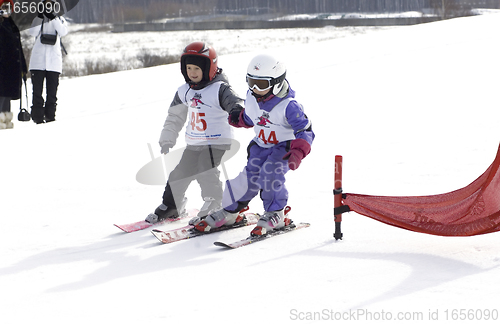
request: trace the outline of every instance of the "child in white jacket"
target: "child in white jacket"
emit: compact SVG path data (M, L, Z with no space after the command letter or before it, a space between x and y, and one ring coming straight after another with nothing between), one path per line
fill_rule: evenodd
M193 42L186 47L181 57L181 72L186 82L179 87L169 108L168 113L161 135L159 143L163 154L167 154L175 144L178 136L185 124L185 137L187 145L180 162L170 174L165 188L161 205L145 219L149 222L154 224L167 218L176 218L182 210L182 204L185 193L190 183L195 179L201 187L201 195L205 202L198 216L203 217L211 210L220 208L221 204L223 191L217 168L221 162L223 156L230 147L233 134L228 122L229 113L234 109L243 109L243 99L237 96L228 83L227 79L218 66L218 58L214 49L202 42Z
M57 103L57 91L59 83L59 76L62 72L62 55L60 38L68 34L68 32L66 20L62 17L58 17L54 11L54 3L50 0L43 1L45 10L39 13L33 21L29 31L30 35L36 37L30 60L29 68L31 73L31 78L33 86L33 98L31 115L34 122L38 124L46 122L51 122L55 120L55 116ZM43 44L42 39L44 34L51 35L55 35L55 43ZM46 81L46 100L44 101L42 94L44 81Z

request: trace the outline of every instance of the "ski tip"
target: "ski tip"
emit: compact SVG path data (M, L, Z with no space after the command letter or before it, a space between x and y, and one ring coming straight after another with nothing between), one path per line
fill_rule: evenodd
M130 231L122 227L121 225L113 224L113 225L121 230L126 233L130 233Z
M215 243L214 241L214 245L225 248L232 249L234 248L229 245L225 243L216 241Z
M153 229L152 231L151 229L151 232L156 239L157 239L162 243L164 243L161 236L161 232L162 231Z

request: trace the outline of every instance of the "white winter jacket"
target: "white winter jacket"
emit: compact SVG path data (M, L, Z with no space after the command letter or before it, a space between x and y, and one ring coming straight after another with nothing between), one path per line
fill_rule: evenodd
M58 17L52 20L50 20L44 17L43 26L43 30L44 34L50 34L55 35L57 30L58 37L55 45L46 45L41 43L40 39L42 19L37 16L33 21L29 33L30 35L36 37L31 55L29 67L30 70L44 70L62 73L62 54L61 50L60 37L66 36L68 32L66 20L62 17Z

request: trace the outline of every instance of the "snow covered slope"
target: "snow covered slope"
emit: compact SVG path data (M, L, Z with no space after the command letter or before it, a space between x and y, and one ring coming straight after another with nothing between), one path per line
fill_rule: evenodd
M61 80L57 122L45 125L16 123L13 130L0 131L0 256L1 323L27 323L38 321L57 323L168 323L183 322L252 323L284 323L310 319L319 322L331 320L366 322L434 322L453 319L463 309L485 319L487 311L498 320L499 234L462 238L436 237L394 228L353 213L343 215L344 241L333 241L333 159L335 154L344 155L344 191L380 195L422 195L446 192L465 186L481 174L493 160L499 143L498 77L500 73L499 15L488 15L400 28L319 43L281 47L265 51L283 59L288 67L288 78L312 122L317 136L311 152L298 170L287 174L293 220L312 223L309 228L232 251L225 251L212 245L215 240L231 241L246 236L250 230L245 228L162 246L148 231L123 234L111 224L141 220L160 203L163 187L142 185L135 181L135 173L150 160L148 142L159 156L157 141L170 101L182 79L177 65ZM255 52L220 56L220 62L237 92L244 95L246 65L259 50L258 44ZM237 130L236 135L243 149L226 165L231 179L243 168L246 156L244 149L253 136L252 130ZM195 183L188 191L191 207L200 207L199 189ZM262 211L260 201L251 202L251 209ZM474 318L460 322L478 323Z

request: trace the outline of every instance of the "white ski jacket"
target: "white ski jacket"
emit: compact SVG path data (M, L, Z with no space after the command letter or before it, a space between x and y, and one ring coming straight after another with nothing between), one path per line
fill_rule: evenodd
M29 67L30 70L44 70L62 73L62 56L60 38L68 34L68 32L66 20L62 17L57 17L52 20L44 17L43 22L43 30L44 34L56 34L56 30L58 36L55 45L46 45L41 43L40 39L42 19L37 16L33 21L29 33L30 35L36 37L31 55Z

